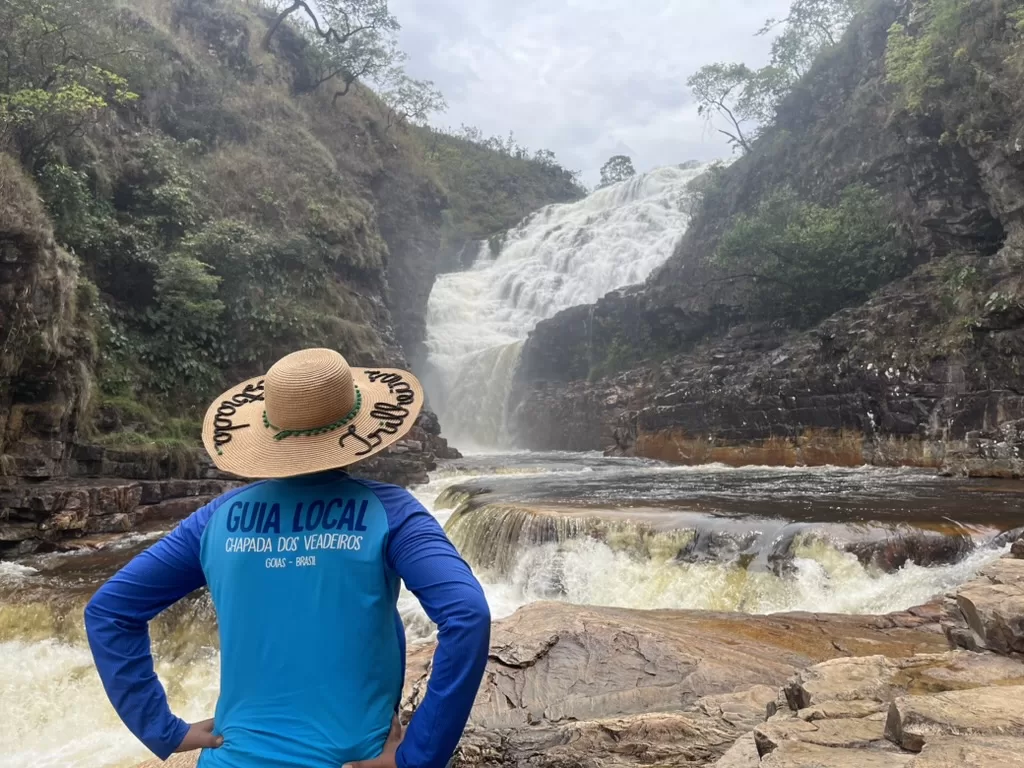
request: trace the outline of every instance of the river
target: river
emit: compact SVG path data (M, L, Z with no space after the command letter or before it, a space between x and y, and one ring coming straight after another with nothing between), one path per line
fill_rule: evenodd
M994 538L1023 519L1024 490L1010 483L945 479L914 471L876 469L682 468L633 459L610 459L592 455L510 453L476 456L445 464L414 494L437 516L478 572L496 620L537 599L630 607L738 610L754 613L786 611L883 612L921 604L964 581L1005 550ZM166 531L159 528L132 533L99 551L40 555L0 565L0 754L0 768L116 768L133 765L147 756L115 718L92 668L81 625L81 609L93 590L118 566ZM198 720L211 715L217 695L216 627L208 599L196 595L157 618L152 631L160 673L177 713ZM411 642L429 640L434 630L411 595L402 593L400 605ZM908 553L934 562L927 566L901 562Z

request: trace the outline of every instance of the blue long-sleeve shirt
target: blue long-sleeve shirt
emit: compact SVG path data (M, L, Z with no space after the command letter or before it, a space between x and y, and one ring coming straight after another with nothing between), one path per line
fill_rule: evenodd
M85 611L87 636L106 693L128 729L159 757L165 760L183 741L189 725L172 713L153 666L147 622L171 604L206 584L217 612L221 646L221 683L214 732L225 737L222 747L202 752L199 768L255 768L267 765L330 768L380 755L401 695L405 662L404 629L395 607L402 580L438 626L438 642L427 693L413 717L396 757L399 768L443 768L455 751L482 677L489 646L490 615L481 587L433 517L404 489L355 479L340 471L298 478L258 482L220 496L183 521L175 530L131 561L94 594Z

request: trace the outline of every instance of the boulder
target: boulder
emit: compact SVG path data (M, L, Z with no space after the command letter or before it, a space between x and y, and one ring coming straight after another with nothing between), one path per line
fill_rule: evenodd
M863 718L845 718L810 721L797 718L774 718L754 730L754 738L758 753L763 758L775 751L785 742L795 741L829 747L860 749L874 746L879 747L885 744L884 729L884 714L877 713Z
M1000 686L947 692L925 696L900 697L891 704L885 726L885 735L890 741L904 749L919 753L932 738L943 735L956 736L1007 736L1024 739L1024 686Z
M955 595L955 606L959 613L947 629L947 635L953 643L962 647L988 649L1003 654L1024 653L1024 560L1003 558L983 570L979 577L960 588ZM960 617L966 624L966 631L956 623Z

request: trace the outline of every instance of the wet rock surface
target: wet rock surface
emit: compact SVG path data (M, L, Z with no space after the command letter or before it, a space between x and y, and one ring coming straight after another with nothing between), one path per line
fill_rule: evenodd
M846 653L940 651L945 645L935 631L902 628L899 618L802 615L763 617L711 613L584 608L562 604L535 604L494 626L491 657L457 764L481 766L529 765L533 766L708 765L724 755L744 732L763 720L766 708L778 698L778 688L798 668ZM407 676L405 707L412 710L425 693L430 647L413 652ZM729 757L738 762L750 754L741 744Z

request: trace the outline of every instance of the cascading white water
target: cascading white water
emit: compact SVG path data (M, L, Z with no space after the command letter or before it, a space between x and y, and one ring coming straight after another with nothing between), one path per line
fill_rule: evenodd
M535 213L508 234L496 257L484 246L476 263L469 270L439 277L430 296L427 320L428 369L423 376L430 400L448 437L459 447L501 446L506 402L523 342L537 323L571 307L591 303L616 289L641 282L670 256L688 226L692 196L689 185L704 170L700 167L665 167L600 190L577 203L549 206Z

